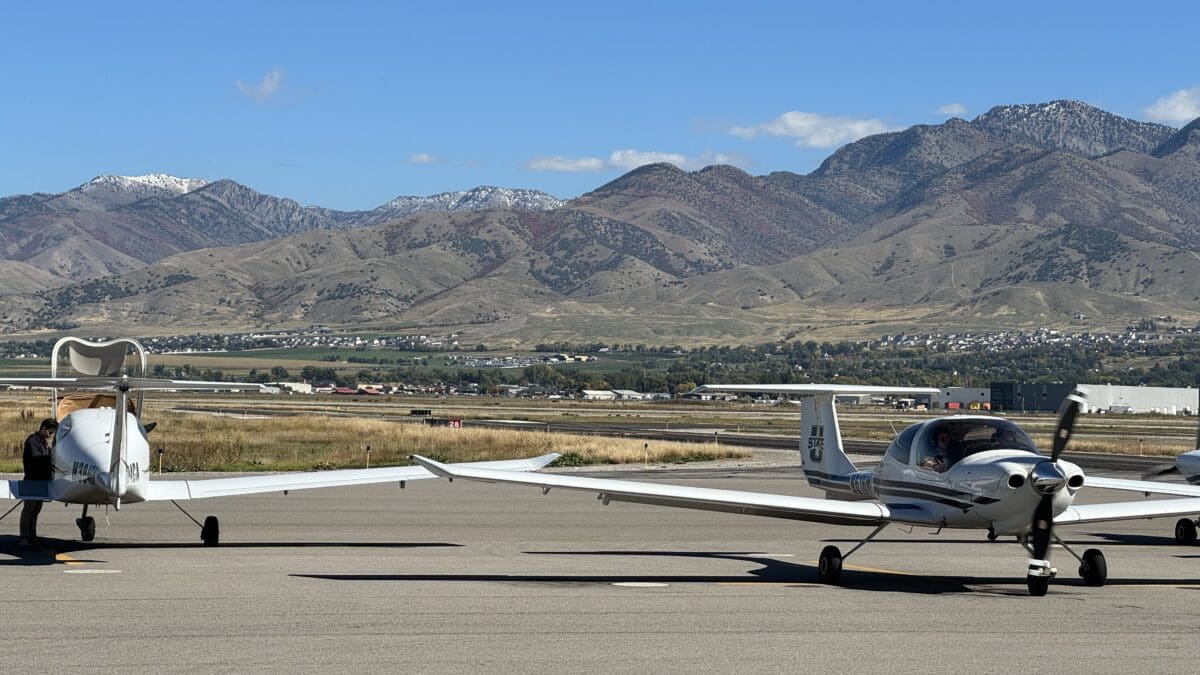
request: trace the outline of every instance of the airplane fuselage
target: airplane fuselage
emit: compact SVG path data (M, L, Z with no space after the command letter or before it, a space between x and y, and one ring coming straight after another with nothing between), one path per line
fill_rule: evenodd
M846 474L827 474L806 465L805 470L811 484L825 489L829 498L851 500L873 499L885 504L897 519L903 520L907 510L915 522L932 522L948 528L989 528L997 534L1022 534L1029 531L1029 515L1044 495L1036 484L1037 472L1049 463L1049 459L1032 451L1029 446L999 447L969 454L943 470L922 465L916 449L905 446L902 452L895 452L901 434L889 450L876 470L864 470ZM1064 483L1053 494L1053 514L1058 515L1068 508L1085 479L1083 472L1076 464L1059 459L1056 478ZM958 424L971 423L971 416L931 420L917 425L908 439L913 447L925 442L923 426L934 430L937 424L948 419ZM978 418L990 424L997 423L991 418Z
M52 452L54 477L50 489L50 498L67 503L101 505L117 505L143 501L150 468L150 453L149 444L141 425L134 413L126 413L123 456L114 460L113 441L116 411L111 408L89 408L72 412L61 420Z

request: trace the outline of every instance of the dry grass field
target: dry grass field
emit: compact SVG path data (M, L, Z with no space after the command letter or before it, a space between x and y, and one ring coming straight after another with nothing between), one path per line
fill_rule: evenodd
M145 420L159 423L150 436L152 447L165 447L163 470L272 471L366 466L366 446L371 445L371 465L406 464L410 454L422 454L449 461L507 459L553 452L564 453L563 464L677 462L749 456L752 450L722 444L649 441L611 437L545 433L541 431L469 428L432 428L406 420L410 408L433 407L437 416L581 423L633 428L709 427L741 432L791 436L799 434L797 413L788 407L693 403L632 404L473 398L427 399L408 397L207 396L160 394L148 400ZM1148 416L1084 416L1077 426L1071 449L1078 451L1170 456L1195 448L1195 418ZM0 471L19 470L21 441L49 411L47 394L36 392L0 393ZM929 418L932 414L851 408L841 414L842 433L849 438L887 440L909 424ZM1049 447L1055 415L1013 415L1008 418L1022 425L1044 449ZM245 417L176 412L181 407L238 412ZM252 418L255 412L287 416Z
M159 423L150 436L152 448L163 447L163 471L282 471L366 467L366 446L371 446L370 461L372 466L407 464L409 455L419 454L450 462L514 459L555 452L565 455L559 462L566 464L680 462L751 456L749 449L703 443L666 442L500 429L426 427L420 424L357 417L333 417L317 414L282 417L254 418L178 413L148 406L144 419ZM21 469L21 443L49 411L43 396L29 395L0 400L0 472L15 472Z

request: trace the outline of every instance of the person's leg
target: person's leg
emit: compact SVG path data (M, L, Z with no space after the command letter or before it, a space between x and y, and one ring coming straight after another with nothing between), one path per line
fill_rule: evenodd
M24 500L20 517L20 538L23 540L32 540L34 525L38 511L40 511L41 502L36 500Z
M37 528L37 523L40 512L43 508L44 502L39 500L32 502L34 506L32 510L31 523L31 531L32 537L35 541L38 539Z

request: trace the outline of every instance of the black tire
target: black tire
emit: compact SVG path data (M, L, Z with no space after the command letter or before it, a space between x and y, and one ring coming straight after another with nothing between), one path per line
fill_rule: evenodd
M77 519L77 525L80 530L81 540L84 542L90 542L94 540L96 532L95 520L90 515Z
M219 524L218 519L214 516L207 516L201 531L201 539L206 547L214 547L218 545L219 541Z
M1177 521L1175 528L1175 537L1178 544L1189 545L1196 543L1197 539L1197 530L1196 523L1186 517Z
M1041 597L1047 594L1050 582L1050 576L1041 576L1027 575L1027 583L1029 594L1035 597Z
M840 580L842 569L843 558L839 549L835 546L826 546L822 551L818 563L818 576L821 582L828 584L837 584Z
M1087 586L1099 587L1105 584L1107 577L1107 567L1105 558L1102 552L1097 549L1087 549L1082 556L1083 560L1080 566L1079 573Z

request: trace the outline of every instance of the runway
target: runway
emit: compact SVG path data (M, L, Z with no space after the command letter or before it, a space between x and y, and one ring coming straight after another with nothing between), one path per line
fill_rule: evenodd
M184 670L415 669L423 671L818 671L1066 670L1103 672L1177 670L1191 662L1200 621L1200 547L1179 547L1172 538L1173 519L1061 529L1069 544L1105 550L1111 578L1104 588L1083 587L1065 550L1053 554L1061 574L1045 599L1025 595L1025 552L1014 543L988 543L980 533L889 530L848 560L842 588L817 584L814 564L821 546L834 542L845 551L868 530L628 504L603 505L585 494L427 479L408 484L221 499L187 504L195 516L221 517L222 546L200 548L197 528L170 504L134 504L98 521L97 542L76 542L75 508L47 505L40 530L51 542L33 551L15 546L15 513L0 525L0 605L7 620L3 643L7 662L38 670ZM605 472L605 476L818 496L790 472L686 469L658 472Z

